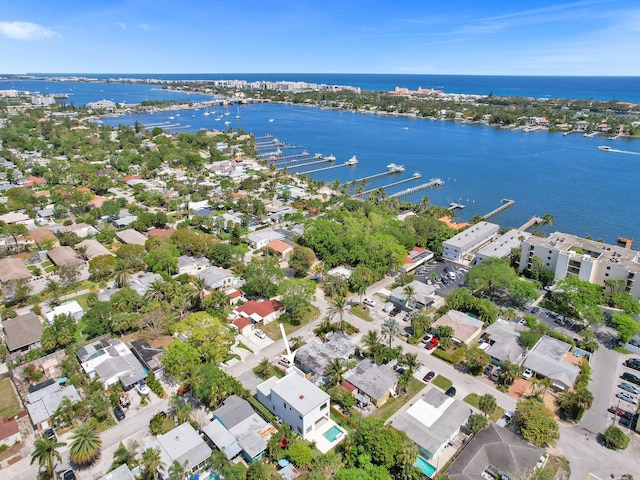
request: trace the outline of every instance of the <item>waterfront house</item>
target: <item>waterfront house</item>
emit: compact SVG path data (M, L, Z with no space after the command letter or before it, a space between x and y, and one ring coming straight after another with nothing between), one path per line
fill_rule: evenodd
M511 254L512 250L518 248L523 244L521 243L532 235L525 231L515 229L511 229L496 239L487 244L476 253L475 258L475 263L477 264L481 263L488 258L506 258Z
M316 430L320 429L325 423L330 421L330 398L328 394L307 380L302 372L292 366L283 378L272 377L257 386L257 398L268 410L290 426L292 430L306 440L312 438Z

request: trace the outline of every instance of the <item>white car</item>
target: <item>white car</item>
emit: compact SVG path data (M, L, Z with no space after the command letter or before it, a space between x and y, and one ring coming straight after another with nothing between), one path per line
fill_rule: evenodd
M505 427L510 423L514 415L514 411L506 411L502 417L496 422L496 425L504 428Z
M533 375L534 372L530 369L526 368L528 369L525 369L522 375L522 378L526 380L530 379Z
M136 391L141 395L145 396L150 394L150 389L146 384L141 382L142 383L136 383L135 386Z
M370 307L375 307L376 305L375 301L372 299L366 298L363 300L363 304Z
M623 391L616 394L616 397L626 401L635 405L636 404L638 403L638 399L634 396L629 393Z
M261 339L265 339L266 338L266 334L261 330L260 329L256 329L254 332L254 333L257 337Z

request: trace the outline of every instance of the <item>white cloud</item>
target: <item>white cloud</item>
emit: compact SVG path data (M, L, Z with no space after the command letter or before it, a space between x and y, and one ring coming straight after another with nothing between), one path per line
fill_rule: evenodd
M28 22L15 21L13 22L0 22L0 35L10 38L20 40L31 40L59 36L59 34L48 28L34 23Z
M144 31L148 31L150 28L150 26L148 24L144 23L137 25L137 28Z
M127 29L126 28L126 24L123 22L118 22L115 24L123 30Z

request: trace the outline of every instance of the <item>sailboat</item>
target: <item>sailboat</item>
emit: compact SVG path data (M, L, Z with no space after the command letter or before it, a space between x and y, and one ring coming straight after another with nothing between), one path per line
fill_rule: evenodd
M237 109L237 115L235 117L236 119L240 119L241 117L239 107Z
M205 116L209 116L210 114L209 110L208 112L208 107L206 107L206 109L204 113L202 114Z

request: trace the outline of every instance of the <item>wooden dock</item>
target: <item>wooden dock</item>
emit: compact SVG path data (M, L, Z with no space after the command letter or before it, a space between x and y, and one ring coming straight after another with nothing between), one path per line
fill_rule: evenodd
M427 183L408 188L399 192L389 195L389 197L400 197L408 195L428 188L439 187L444 185L444 181L438 178L433 178Z
M302 163L295 163L303 159L298 159L296 160L291 160L284 162L278 163L276 167L279 171L284 168L291 169L320 164L321 163L327 163L331 161L326 159L315 160L310 162Z
M485 220L501 212L514 205L515 204L515 200L504 198L501 201L502 205L483 216Z
M518 229L524 231L525 231L534 226L535 225L543 223L544 221L542 217L534 216L533 216L524 224Z
M325 167L314 169L309 171L299 172L294 172L297 174L308 174L322 171L343 167L352 166L354 166L346 163L340 163L342 164L333 165ZM301 165L296 165L296 167L300 166Z
M417 179L421 178L421 174L415 172L412 177L411 177L378 187L367 190L359 194L354 194L353 197L361 197L370 194L370 193L379 189L385 190L385 189L405 183L411 181L417 180Z
M371 175L347 182L343 185L347 186L371 180L372 179L384 176L390 174L395 173L388 170L387 169L386 171L379 173Z

